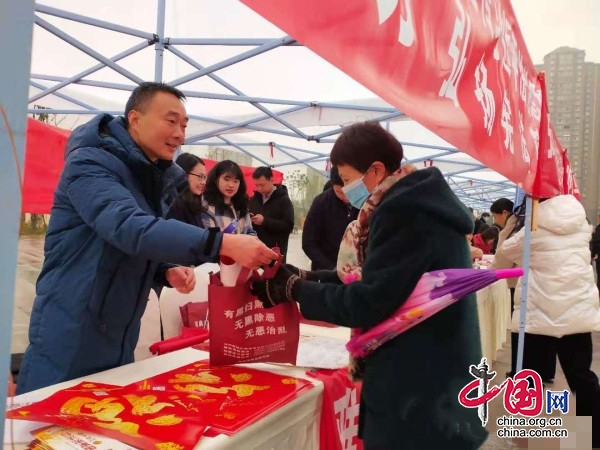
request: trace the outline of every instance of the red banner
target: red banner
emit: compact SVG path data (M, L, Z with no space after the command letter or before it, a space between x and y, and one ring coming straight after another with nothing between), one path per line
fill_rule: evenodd
M363 450L362 440L358 439L358 421L361 384L353 382L349 379L347 369L337 370L319 370L307 372L308 375L318 379L323 382L324 386L323 402L320 427L320 448L330 450Z
M528 53L509 0L457 0L449 1L381 0L282 0L275 2L267 0L241 0L246 4L300 42L433 132L538 197L548 197L567 192L554 167L555 163L564 166L562 157L537 161L541 135L549 133L555 141L553 129L540 129L542 114L542 92L533 63ZM545 176L541 182L535 178L543 172ZM540 153L544 156L548 149L542 148Z
M49 214L53 201L53 194L58 182L64 163L64 151L67 140L70 135L70 131L55 127L34 119L28 118L27 123L26 145L22 194L22 213Z

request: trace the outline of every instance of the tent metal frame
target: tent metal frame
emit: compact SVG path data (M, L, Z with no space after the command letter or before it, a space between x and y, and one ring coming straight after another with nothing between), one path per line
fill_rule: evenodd
M163 81L180 88L188 82L206 76L232 93L228 94L181 89L187 97L249 103L261 113L258 117L238 122L190 114L190 118L215 123L215 128L207 132L186 137L185 143L201 146L211 146L230 147L247 154L262 164L276 168L300 163L322 174L326 172L316 168L314 164L327 162L328 152L317 152L297 146L292 147L276 142L275 136L283 136L330 145L345 128L341 125L317 134L310 135L286 120L286 115L307 109L321 107L363 111L378 114L373 120L384 123L404 116L403 112L391 107L381 107L366 105L256 97L248 95L216 74L218 71L277 48L302 45L289 36L274 38L172 38L165 35L166 0L157 0L156 26L152 32L136 29L40 4L35 4L34 24L98 61L98 63L76 74L68 76L57 76L31 73L30 85L43 90L29 98L28 114L40 112L32 107L33 103L51 94L55 95L76 105L82 109L45 109L44 114L97 114L103 112L117 115L123 112L102 110L63 93L61 89L70 85L77 85L131 91L143 80L134 73L119 65L119 61L154 45L154 81ZM456 165L460 168L444 174L461 200L466 204L477 209L486 209L493 200L503 195L514 198L515 186L509 181L491 181L478 178L471 178L469 189L464 189L457 175L488 169L483 164L443 158L460 153L459 149L401 141L404 146L442 151L433 155L406 160L414 164L426 161ZM51 16L139 38L140 42L110 57L103 55L46 20L44 16ZM205 66L184 52L181 46L230 46L244 48L240 53L213 64ZM164 52L169 52L192 67L192 71L184 76L168 81L163 80ZM225 136L225 132L241 128L268 133L274 137L267 143L237 142ZM85 79L90 75L107 67L127 78L132 84L117 83ZM250 150L253 145L268 146L289 158L286 162L270 163ZM262 126L258 123L271 119L281 127ZM273 107L285 108L274 112ZM52 83L49 87L39 82Z
M0 179L5 218L0 222L0 238L4 257L0 262L0 281L7 292L14 292L19 224L21 208L20 195L14 195L20 188L24 154L26 126L25 113L37 113L41 111L24 106L52 94L77 106L82 109L45 109L44 114L96 114L103 112L120 115L121 111L104 111L66 94L61 89L72 84L132 91L142 79L117 63L123 59L153 45L155 52L154 81L163 81L163 58L166 50L194 67L195 71L167 83L177 86L204 76L211 78L233 94L221 94L183 90L188 97L246 102L262 112L261 117L236 123L221 119L196 116L190 117L213 122L216 128L210 132L188 137L185 143L199 145L214 145L215 138L220 146L231 146L253 157L265 165L271 165L254 155L251 149L253 145L271 145L274 149L289 157L291 161L275 165L303 164L314 170L313 164L327 159L327 153L280 144L273 140L267 143L236 143L224 136L223 132L236 128L244 127L250 130L322 143L332 143L332 137L344 130L343 126L315 135L308 135L287 121L285 115L305 109L319 107L360 110L381 114L376 119L383 122L403 116L397 109L338 103L324 103L248 96L214 73L220 70L279 47L302 45L289 37L262 39L220 39L170 38L165 36L165 18L166 0L158 0L156 28L152 33L77 14L25 0L5 0L0 5L0 38L12 44L5 47L5 59L12 62L0 74L0 104L4 122L0 129L0 142L15 152L1 151L2 167L17 166L17 170L7 170ZM503 196L510 198L515 197L515 185L508 181L492 181L467 177L463 174L487 169L483 164L451 160L449 156L459 153L459 149L404 142L404 145L440 151L436 154L412 159L408 162L417 163L430 161L449 162L462 168L443 173L460 199L467 205L483 209L494 199ZM30 71L33 24L49 32L98 61L95 65L67 78L33 73L28 81L24 75ZM106 57L44 19L44 14L140 38L139 43L111 57ZM9 364L13 306L13 300L9 295L0 304L0 386L6 386ZM251 47L237 55L205 67L187 55L177 46L192 45ZM531 216L531 199L527 198L527 205L524 267L526 272L523 278L525 300L521 306L518 371L522 364L523 340L528 269ZM106 67L110 68L130 80L132 85L88 80L84 78ZM284 130L255 125L266 119L272 119L283 126ZM28 85L41 90L25 102ZM4 414L6 390L0 392L0 413ZM264 105L284 106L284 110L277 112ZM0 421L0 435L4 430L4 421ZM50 87L39 81L54 82ZM308 156L297 157L294 152Z

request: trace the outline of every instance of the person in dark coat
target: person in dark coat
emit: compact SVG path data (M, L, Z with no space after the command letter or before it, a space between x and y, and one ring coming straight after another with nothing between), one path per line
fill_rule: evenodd
M302 248L304 252L311 261L311 270L331 270L336 267L339 247L348 224L357 219L358 209L351 205L342 190L343 183L335 166L331 170L330 175L331 187L315 197L305 220L302 235Z
M335 271L304 272L292 266L283 265L272 280L253 283L253 290L267 308L282 302L298 301L303 317L343 326L367 330L391 316L407 299L424 273L444 268L472 268L471 260L465 236L473 231L473 219L445 181L442 173L434 167L409 173L398 170L403 153L401 144L377 123L357 123L345 129L335 143L330 156L331 162L338 167L346 195L354 206L361 208L356 228L349 226L338 256L338 272L360 274L359 281L343 285ZM482 355L475 295L470 295L379 347L365 358L359 417L359 436L364 440L364 449L409 450L442 449L462 450L479 449L487 436L476 410L462 407L458 401L460 390L474 379L469 372L469 367L480 363Z
M36 294L30 319L29 342L18 379L17 390L19 394L133 362L141 321L151 288L159 292L164 285L189 293L195 284L194 272L189 265L218 260L218 255L224 255L251 269L271 262L277 255L254 238L246 236L223 236L218 230L206 230L177 221L164 218L177 193L176 188L185 182L185 174L172 160L177 149L183 143L188 119L182 101L185 97L179 90L162 83L143 83L132 92L123 117L101 114L74 130L67 143L65 165L55 192L51 217L45 241L45 259L36 287Z
M171 218L193 225L203 228L203 224L201 215L203 211L202 202L202 194L206 186L207 177L207 173L204 161L197 156L190 153L182 153L176 160L176 164L183 169L187 176L187 182L180 190L178 196L171 206L166 218Z
M595 261L596 277L596 282L599 289L600 289L600 261L598 260L600 256L600 225L597 225L594 231L591 239L590 246L592 261Z
M292 232L294 227L294 208L285 185L273 183L273 173L270 167L258 167L253 174L253 179L256 189L255 193L249 202L248 208L251 215L252 226L261 241L271 248L278 246L285 260L287 253L289 236Z
M513 215L514 203L510 200L506 198L500 198L495 201L491 204L490 210L492 214L494 220L491 226L497 229L499 233L505 228L508 219ZM498 243L498 239L495 239L492 248L492 254L496 253Z

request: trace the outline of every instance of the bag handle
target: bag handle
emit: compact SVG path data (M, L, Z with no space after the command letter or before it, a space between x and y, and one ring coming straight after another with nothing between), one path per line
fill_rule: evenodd
M252 273L252 280L256 281L260 281L273 278L281 265L283 260L283 255L281 255L279 247L274 247L272 250L278 254L278 258L267 266L263 267L263 274L261 275L257 272L245 267L241 269L236 280L236 285L244 284ZM234 260L228 257L220 257L221 262L228 265L235 264Z

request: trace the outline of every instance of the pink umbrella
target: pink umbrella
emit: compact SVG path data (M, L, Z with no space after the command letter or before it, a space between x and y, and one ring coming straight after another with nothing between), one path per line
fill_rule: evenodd
M423 275L409 297L392 316L369 330L353 336L345 346L354 357L364 357L388 341L425 320L450 305L456 302L467 295L477 291L501 279L521 277L524 271L520 268L513 269L492 270L472 269L448 269L428 272Z

